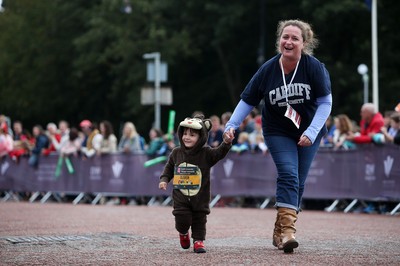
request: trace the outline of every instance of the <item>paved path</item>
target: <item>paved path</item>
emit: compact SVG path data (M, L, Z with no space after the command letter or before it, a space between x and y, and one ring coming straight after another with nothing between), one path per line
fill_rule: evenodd
M208 253L196 254L191 250L181 250L170 207L120 206L55 204L23 203L7 202L0 204L0 265L400 265L400 217L371 214L358 214L328 213L320 211L305 211L300 214L297 224L297 237L301 246L292 254L285 254L272 246L271 235L276 212L272 209L265 210L236 208L213 208L208 220L206 245ZM13 243L6 239L14 239L18 243Z

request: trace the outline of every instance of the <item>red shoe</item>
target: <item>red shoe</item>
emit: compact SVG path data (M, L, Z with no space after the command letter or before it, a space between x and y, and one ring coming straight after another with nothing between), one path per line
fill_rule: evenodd
M203 241L199 240L195 241L194 242L194 252L197 253L206 253L205 247Z
M180 243L182 248L184 249L188 249L190 246L190 237L189 233L185 233L187 234L179 234L180 238Z

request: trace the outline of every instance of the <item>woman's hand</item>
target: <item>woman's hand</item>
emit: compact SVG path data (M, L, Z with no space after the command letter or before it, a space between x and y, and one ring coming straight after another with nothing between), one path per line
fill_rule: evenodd
M224 132L223 137L224 142L228 144L231 143L232 143L233 139L235 138L234 133L235 135L235 130L234 128L230 128L228 131Z
M309 146L313 145L312 144L311 140L305 135L302 135L300 138L299 143L298 141L298 145L304 147Z

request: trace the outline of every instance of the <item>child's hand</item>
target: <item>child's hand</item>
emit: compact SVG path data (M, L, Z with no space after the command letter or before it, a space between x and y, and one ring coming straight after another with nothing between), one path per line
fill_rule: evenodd
M167 186L167 183L165 182L160 182L159 185L159 189L166 190Z

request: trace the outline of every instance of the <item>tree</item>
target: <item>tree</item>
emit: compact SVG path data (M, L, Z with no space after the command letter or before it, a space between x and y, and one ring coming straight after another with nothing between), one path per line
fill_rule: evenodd
M0 74L0 111L29 125L65 119L76 125L84 118L98 122L104 119L110 120L116 128L125 121L133 121L142 134L147 133L153 122L153 107L140 105L140 90L146 83L145 79L146 61L141 57L145 53L158 51L169 66L169 85L173 88L174 105L162 107L162 128L166 128L168 109L177 110L177 120L183 119L196 110L204 111L206 116L231 111L238 101L240 94L259 66L257 60L259 48L264 48L266 60L275 55L276 27L279 20L297 18L310 22L320 40L320 46L314 53L325 64L331 75L334 103L333 114L344 113L357 120L362 101L362 81L356 70L360 62L371 66L371 44L370 13L363 0L335 0L322 2L315 0L299 0L283 2L278 0L240 1L177 1L136 0L129 2L132 9L131 14L123 11L126 1L118 0L73 1L50 0L44 1L14 0L5 2L6 11L0 14ZM397 24L396 15L400 5L397 0L378 1L380 97L381 110L392 109L399 99L399 56L395 52L399 37L393 31ZM261 5L265 6L265 30L260 32ZM261 35L265 36L264 46L260 47Z

